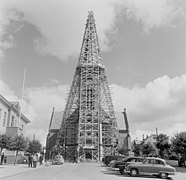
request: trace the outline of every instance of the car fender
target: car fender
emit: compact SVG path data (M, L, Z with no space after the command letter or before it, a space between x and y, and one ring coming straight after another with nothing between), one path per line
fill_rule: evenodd
M129 172L130 170L130 169L134 168L138 170L139 173L143 172L143 167L139 165L143 164L141 163L130 163L132 164L128 164L126 168L128 167Z

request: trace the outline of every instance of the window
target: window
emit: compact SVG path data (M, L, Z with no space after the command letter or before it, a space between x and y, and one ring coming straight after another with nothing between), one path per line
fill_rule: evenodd
M130 163L131 162L135 162L136 160L135 159L131 159Z
M6 125L7 113L8 112L4 112L3 127L7 126Z
M136 162L140 162L143 161L139 158L138 158L134 161Z
M11 125L11 127L14 127L14 116L12 116Z
M165 163L163 161L159 160L155 160L155 164L158 164L165 165Z
M154 160L152 159L147 159L145 162L145 164L154 164Z

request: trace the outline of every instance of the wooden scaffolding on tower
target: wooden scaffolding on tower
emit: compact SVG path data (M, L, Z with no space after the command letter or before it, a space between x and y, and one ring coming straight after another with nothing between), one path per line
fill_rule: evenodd
M111 154L117 144L118 138L118 133L117 124L115 116L110 92L105 71L105 66L100 54L100 50L93 12L89 12L86 24L80 55L78 64L76 68L73 80L66 105L56 143L56 148L57 146L59 152L63 155L66 160L72 160L76 156L80 161L93 160L100 160L106 155Z

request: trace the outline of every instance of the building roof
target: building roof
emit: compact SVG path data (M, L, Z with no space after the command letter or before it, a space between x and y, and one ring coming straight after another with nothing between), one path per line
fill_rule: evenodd
M10 102L12 106L13 107L17 109L19 111L20 111L20 107L21 108L19 104L19 102L15 101L17 102Z
M8 107L9 108L11 108L14 112L19 114L20 112L20 107L19 102L10 102L7 100L0 94L0 100L4 102ZM26 122L26 123L30 123L30 121L25 115L21 113L21 116L22 120Z
M60 129L61 124L63 115L63 111L54 111L51 118L51 123L49 128L50 130L53 129Z
M51 116L51 120L50 124L51 122L49 129L59 129L61 125L63 115L63 111L53 111L52 118ZM126 132L126 128L123 114L122 112L115 112L115 116L117 121L120 133L122 133Z

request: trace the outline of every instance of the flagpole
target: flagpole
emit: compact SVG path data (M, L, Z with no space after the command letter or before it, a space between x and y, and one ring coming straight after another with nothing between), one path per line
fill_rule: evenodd
M18 122L19 130L21 128L20 125L21 111L22 111L21 107L22 101L23 103L24 89L25 84L26 72L26 66L24 69L23 81L21 94L20 107L19 115Z

